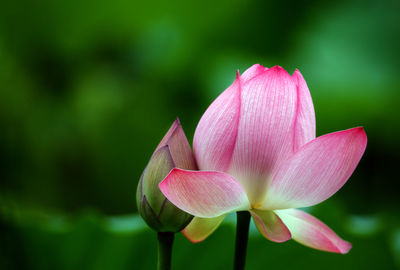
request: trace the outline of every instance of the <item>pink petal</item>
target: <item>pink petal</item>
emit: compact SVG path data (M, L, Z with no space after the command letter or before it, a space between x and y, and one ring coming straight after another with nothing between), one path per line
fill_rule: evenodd
M243 83L244 82L245 82L260 74L265 70L269 68L264 68L262 65L256 64L246 70L240 77Z
M186 212L199 217L215 217L229 212L249 209L249 203L245 192L243 188L236 180L226 173L210 171L188 171L174 168L170 173L159 185L162 192L174 205Z
M332 230L326 225L319 220L307 213L296 209L289 209L285 210L275 210L276 214L279 216L289 229L292 235L293 239L306 246L317 249L337 253L347 253L351 249L352 245L348 242L342 239Z
M266 238L272 241L277 242L283 242L287 241L291 239L291 233L279 217L272 211L255 210L251 210L250 212L252 216L256 226L260 233Z
M166 134L157 147L153 154L153 157L157 151L161 148L167 146L171 156L174 164L173 166L184 169L196 170L197 168L193 153L180 123L179 119L177 118L172 125Z
M226 215L222 215L217 217L211 218L206 218L194 217L192 221L189 224L182 232L185 236L188 239L193 243L197 243L203 241L217 229L224 219Z
M295 81L297 85L297 107L296 105L297 112L297 116L295 121L294 132L295 132L294 139L294 153L302 146L315 138L316 127L315 122L315 113L313 104L311 96L307 85L304 79L299 70L296 69L292 77Z
M170 128L164 136L160 143L159 144L154 152L157 152L158 149L168 144L169 141L178 128L181 127L180 121L177 117L176 119L173 123Z
M198 165L201 170L209 170L226 171L230 164L237 135L237 127L239 119L240 106L241 100L240 95L241 89L239 76L229 88L228 88L211 104L202 117L199 122L194 135L193 146L194 152Z
M252 204L256 205L262 202L265 194L267 182L279 163L290 155L292 155L293 149L294 125L296 113L297 95L297 88L295 83L291 76L281 67L273 67L245 82L242 86L242 96L239 122L237 140L233 154L231 167L228 172L236 178L245 188Z
M349 178L355 169L361 158L366 147L367 139L363 128L358 127L321 136L305 145L293 156L282 164L274 176L267 190L266 199L263 204L262 209L282 209L311 206L319 203L327 199L339 190Z

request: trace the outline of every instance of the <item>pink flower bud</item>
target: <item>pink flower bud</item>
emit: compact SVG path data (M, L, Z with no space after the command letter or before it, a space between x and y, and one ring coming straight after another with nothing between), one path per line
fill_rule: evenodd
M158 186L160 182L164 179L173 168L178 168L196 170L196 164L189 144L178 119L173 124L158 146L153 154L142 175L139 182L137 192L137 205L139 212L142 217L151 228L160 232L177 232L182 230L192 219L191 215L181 210L171 203L161 192Z

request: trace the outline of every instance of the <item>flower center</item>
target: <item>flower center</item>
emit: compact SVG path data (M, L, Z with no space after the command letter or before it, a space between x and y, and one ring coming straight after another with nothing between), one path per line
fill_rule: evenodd
M257 208L261 207L262 203L258 203L254 204L251 204L251 208L253 209L257 209Z

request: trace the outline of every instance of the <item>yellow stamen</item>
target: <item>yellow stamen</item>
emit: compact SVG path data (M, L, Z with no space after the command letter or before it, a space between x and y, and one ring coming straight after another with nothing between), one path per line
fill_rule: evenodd
M256 203L258 204L253 204L251 205L253 209L255 209L259 208L262 204L263 203Z

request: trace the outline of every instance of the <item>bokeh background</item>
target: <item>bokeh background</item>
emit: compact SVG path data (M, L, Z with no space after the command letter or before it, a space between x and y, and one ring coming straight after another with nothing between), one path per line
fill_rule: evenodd
M249 269L400 269L400 186L399 182L400 120L400 2L396 0L319 1L315 0L251 1L235 0L165 1L90 0L86 1L4 0L0 4L0 269L155 269L156 251L156 237L136 214L135 191L139 177L154 149L177 115L190 141L200 117L212 100L234 80L237 68L241 72L256 62L268 66L281 65L291 73L298 67L308 83L315 105L318 135L361 125L365 127L369 141L366 152L358 168L347 184L331 199L309 210L354 245L348 255L330 254L306 248L292 241L278 245L263 239L252 227L247 260ZM173 269L231 269L234 235L234 216L231 216L208 240L194 245L178 234L175 244Z

